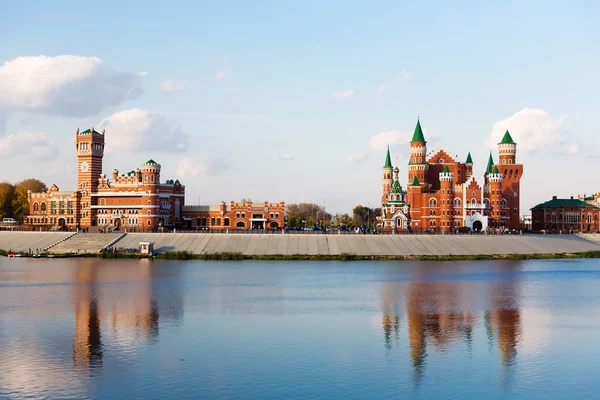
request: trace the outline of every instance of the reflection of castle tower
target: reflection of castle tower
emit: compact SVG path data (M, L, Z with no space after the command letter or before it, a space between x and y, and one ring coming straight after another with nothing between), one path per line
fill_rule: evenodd
M75 335L73 349L73 358L75 365L82 367L93 368L102 366L102 348L100 322L100 315L94 282L96 278L96 270L92 264L86 264L79 267L76 272L76 282L80 285L75 291Z
M382 292L382 326L384 333L386 349L391 350L392 344L392 338L397 342L399 338L400 322L400 304L402 291L402 287L398 283L390 282L385 282Z

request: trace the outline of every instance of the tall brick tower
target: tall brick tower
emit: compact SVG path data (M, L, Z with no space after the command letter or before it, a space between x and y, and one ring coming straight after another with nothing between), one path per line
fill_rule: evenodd
M408 177L407 182L412 182L415 175L421 184L427 184L427 171L429 166L426 161L426 154L427 150L426 143L419 120L418 119L410 145L410 157L408 165Z
M144 194L142 197L142 213L140 220L144 227L161 225L165 222L160 219L159 211L160 203L157 190L160 182L160 177L161 165L152 159L144 163L141 168L142 180L142 185L141 187Z
M77 129L76 134L76 144L78 163L78 185L77 189L80 193L79 208L76 212L77 213L78 225L87 226L96 225L95 210L91 207L96 205L96 198L91 195L96 192L98 187L98 180L102 172L102 163L105 139L104 130L100 133L95 131L93 127L82 132Z
M454 174L449 169L446 165L443 170L439 175L440 183L440 204L438 205L441 214L440 221L441 219L440 229L444 232L452 231L453 222L453 218L451 214L452 207Z
M470 152L469 152L465 162L466 168L465 180L470 178L472 176L473 170L473 163L472 158Z
M387 201L387 196L391 189L393 181L392 175L393 169L391 162L390 151L389 146L388 146L385 163L383 168L382 193L382 204L385 204Z
M487 175L489 186L490 194L489 192L490 208L489 218L492 227L497 227L501 226L502 216L501 210L502 198L502 192L501 190L503 181L503 177L496 166L494 166L492 172Z
M520 182L523 172L523 164L516 164L516 155L517 145L513 140L509 132L507 130L502 139L498 144L499 162L498 167L503 176L502 188L501 188L503 195L507 202L506 216L508 217L506 226L510 229L519 229L520 225Z

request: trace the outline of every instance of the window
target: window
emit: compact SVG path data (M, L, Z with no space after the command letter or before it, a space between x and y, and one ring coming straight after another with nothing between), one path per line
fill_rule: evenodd
M221 226L221 218L217 218L216 223L217 226Z
M59 203L59 214L64 214L65 211L64 207L64 203L65 202L61 201Z
M472 196L475 196L475 191L472 191Z
M240 212L236 213L236 218L240 218L240 213L238 213Z
M246 215L244 211L242 214L242 218L246 218Z
M101 206L105 206L106 204L106 199L102 198L101 200L100 198L100 204Z
M147 203L149 205L151 205L151 200L148 200Z
M68 201L67 204L67 213L69 214L73 214L73 203L72 201Z
M151 220L148 220L147 223L148 226L152 225L151 224Z
M279 216L279 213L276 213L275 215L275 219L276 217L278 220Z
M153 174L151 175L150 176L150 182L153 183L154 183L155 179Z
M37 202L35 202L33 207L34 211L34 214L38 214L38 212L39 206Z
M270 213L270 218L274 218L274 213Z
M40 208L41 214L46 214L46 203L44 202L42 202Z
M422 157L419 157L419 163L422 163Z
M514 208L514 215L517 215L518 210L516 209L518 208Z
M444 161L441 157L438 162L441 164L445 163L444 162Z
M505 164L505 159L503 159L501 160L502 164Z
M471 199L471 204L474 205L476 205L476 199L474 198Z
M230 219L227 217L225 217L224 220L224 226L230 226Z
M486 198L482 201L484 201L484 205L489 208L490 206L490 200Z
M149 209L147 212L148 217L149 216L151 215L151 211Z
M211 226L214 226L216 221L215 222L215 217L211 217L211 223L210 221Z
M50 213L52 214L56 214L56 202L51 202L51 209Z
M148 176L146 175L144 175L144 183L147 183L148 181Z
M431 198L429 201L429 206L431 207L435 207L437 206L437 202L435 198Z

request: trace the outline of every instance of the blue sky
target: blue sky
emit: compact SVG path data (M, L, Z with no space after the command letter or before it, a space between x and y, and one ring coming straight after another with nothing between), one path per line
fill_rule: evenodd
M75 188L76 166L73 142L75 129L93 127L107 129L107 152L103 168L108 175L114 167L125 173L152 157L163 165L162 179L179 178L186 186L188 204L247 199L293 202L311 201L323 204L332 212L348 212L357 204L378 205L381 193L381 171L387 142L399 159L402 183L406 187L407 143L419 114L430 150L444 148L463 161L471 150L476 174L480 176L498 135L508 128L518 144L518 160L526 164L522 185L522 209L528 208L554 195L566 196L595 192L600 186L595 170L599 140L596 120L599 108L600 33L596 22L600 9L596 2L439 2L402 2L299 1L161 2L14 2L5 3L0 18L0 159L1 180L16 181L33 175L69 191Z

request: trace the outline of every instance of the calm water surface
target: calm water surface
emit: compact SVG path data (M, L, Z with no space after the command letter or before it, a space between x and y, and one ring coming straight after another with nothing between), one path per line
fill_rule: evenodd
M12 260L0 259L0 398L253 399L356 399L379 398L581 399L600 398L600 264L597 260L439 263L409 262L235 262L116 260Z

